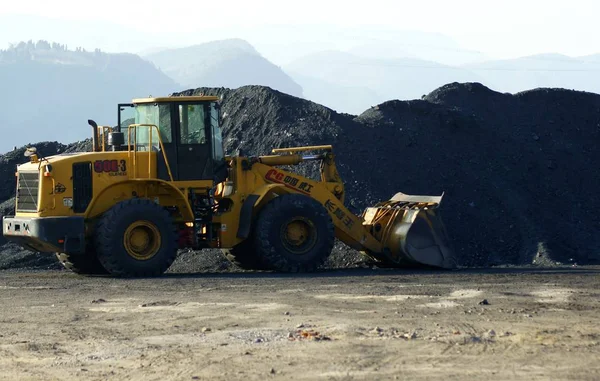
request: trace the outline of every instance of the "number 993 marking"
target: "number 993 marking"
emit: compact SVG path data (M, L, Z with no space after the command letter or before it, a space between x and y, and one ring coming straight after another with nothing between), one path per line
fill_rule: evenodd
M127 171L126 160L98 160L94 162L94 171L97 173L108 173L112 176L125 176Z

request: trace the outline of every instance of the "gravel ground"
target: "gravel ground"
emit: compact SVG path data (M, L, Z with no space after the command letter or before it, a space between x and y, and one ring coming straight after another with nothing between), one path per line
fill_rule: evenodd
M392 270L339 270L304 276L277 275L266 273L205 273L169 274L162 278L129 280L77 276L65 271L0 271L0 368L0 379L13 380L83 379L90 380L316 380L423 380L436 379L457 380L599 380L600 334L597 322L600 311L600 267L555 268L551 270L515 268L445 272L415 272Z

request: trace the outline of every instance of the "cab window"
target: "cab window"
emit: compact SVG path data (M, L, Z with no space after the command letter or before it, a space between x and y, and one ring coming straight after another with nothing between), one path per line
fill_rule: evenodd
M135 115L134 120L128 119L121 121L121 125L122 131L126 131L127 127L131 124L148 124L157 126L160 132L160 137L163 143L171 143L172 139L170 105L166 104L142 104L135 107ZM150 140L150 131L152 131L151 140L152 138L152 146L159 147L159 141L156 129L148 127L141 126L137 128L137 138L136 144L141 145L148 144ZM133 142L134 133L132 128L130 131L130 138Z
M213 143L213 159L218 162L224 158L224 152L223 147L221 126L219 124L219 113L215 103L211 103L210 107L211 117L211 127Z
M206 144L205 121L205 117L204 106L200 104L185 104L183 105L179 105L180 131L179 135L180 137L180 144Z

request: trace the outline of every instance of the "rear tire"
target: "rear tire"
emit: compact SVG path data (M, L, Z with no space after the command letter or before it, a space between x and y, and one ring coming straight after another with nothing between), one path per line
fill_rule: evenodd
M96 232L96 247L99 260L109 273L116 276L141 277L159 276L168 269L176 258L178 249L176 228L169 213L159 205L149 200L136 198L124 201L117 204L103 215L98 224Z
M277 197L269 202L259 213L255 231L255 249L259 259L273 270L285 272L312 272L318 269L325 261L330 254L334 244L334 226L331 218L324 207L317 201L307 196L296 194L288 194Z

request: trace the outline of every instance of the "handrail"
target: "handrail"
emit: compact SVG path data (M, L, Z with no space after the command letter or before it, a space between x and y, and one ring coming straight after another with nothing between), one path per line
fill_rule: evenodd
M107 129L109 133L110 132L113 132L113 127L107 126L97 126L97 129L102 130L102 135L101 133L102 139L102 152L106 152L106 145Z
M134 140L133 161L132 159L134 170L134 178L137 178L137 131L138 127L148 127L149 129L148 153L149 159L148 178L150 178L151 164L152 140L152 133L153 129L156 129L159 145L164 159L166 164L170 180L174 181L173 177L168 160L164 147L158 126L151 124L132 124L128 126L127 141L128 153L128 157L131 158L131 143L130 138L131 136L130 131L133 127L134 133Z

